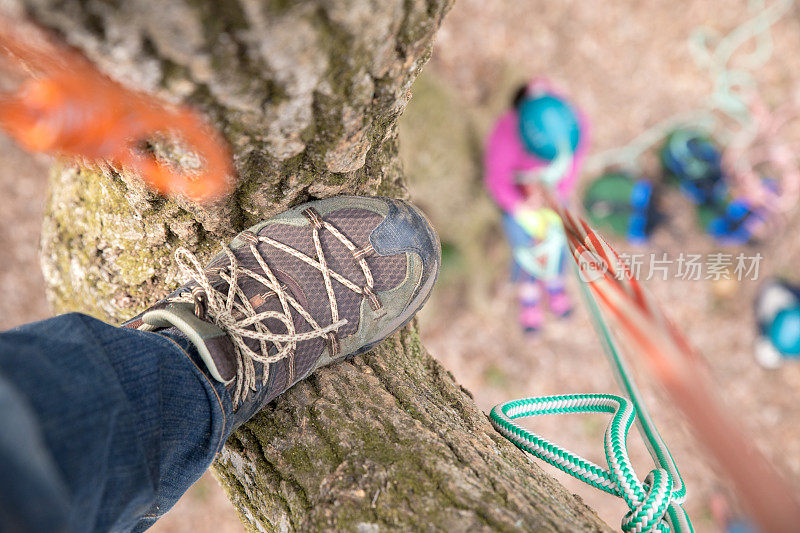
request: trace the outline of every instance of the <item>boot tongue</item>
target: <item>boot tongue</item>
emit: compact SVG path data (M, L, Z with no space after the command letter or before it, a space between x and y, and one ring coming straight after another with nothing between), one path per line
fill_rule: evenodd
M215 324L202 320L194 314L194 304L179 302L168 302L166 305L151 309L144 313L141 319L145 323L158 328L175 327L188 338L197 349L211 376L218 381L227 385L235 379L237 366L235 350L233 344L227 334Z

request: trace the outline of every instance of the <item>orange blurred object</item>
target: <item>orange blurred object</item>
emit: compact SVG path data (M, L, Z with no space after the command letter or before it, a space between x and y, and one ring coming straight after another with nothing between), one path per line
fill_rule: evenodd
M126 88L99 71L82 55L65 45L55 43L40 29L28 23L0 16L0 51L8 67L24 77L16 91L0 94L0 126L27 150L109 164L116 168L136 173L150 186L162 193L183 195L195 201L212 201L229 192L233 184L232 156L225 142L216 130L192 110L167 104L150 95ZM185 169L157 159L154 154L142 149L146 141L166 137L198 158L200 168Z

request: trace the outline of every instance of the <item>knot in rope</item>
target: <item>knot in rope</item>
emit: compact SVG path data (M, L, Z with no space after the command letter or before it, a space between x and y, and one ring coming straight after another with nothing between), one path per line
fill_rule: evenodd
M225 331L232 329L236 326L237 321L233 314L225 309L218 309L213 314L213 322L219 327Z
M672 501L673 482L666 470L659 467L650 471L644 481L645 498L636 506L630 507L630 511L623 517L621 527L624 532L636 533L655 530L667 532L672 531L666 519L666 513Z

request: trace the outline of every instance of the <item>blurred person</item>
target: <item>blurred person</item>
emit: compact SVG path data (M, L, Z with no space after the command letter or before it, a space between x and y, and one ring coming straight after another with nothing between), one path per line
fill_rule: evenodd
M406 202L391 199L340 196L303 204L256 225L237 235L205 268L189 250L179 248L175 259L190 281L119 328L75 312L0 332L0 532L41 532L143 531L165 513L210 465L232 431L251 418L261 408L320 367L367 351L408 322L428 298L440 268L439 239L423 214Z
M557 317L566 317L571 311L572 305L566 290L564 274L566 247L558 214L545 206L540 187L545 186L553 190L558 201L566 202L572 193L588 148L588 123L583 114L556 92L548 81L537 78L517 89L511 103L511 108L498 119L486 142L484 161L486 188L503 212L502 224L513 253L512 280L516 286L519 303L519 323L526 333L534 333L541 329L544 319L543 304L547 304L550 312Z

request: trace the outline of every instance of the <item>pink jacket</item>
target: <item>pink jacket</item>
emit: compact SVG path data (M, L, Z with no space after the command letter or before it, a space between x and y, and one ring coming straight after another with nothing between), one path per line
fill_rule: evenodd
M525 199L524 190L515 182L516 174L546 166L549 162L538 158L526 150L520 137L517 111L512 109L498 119L486 143L484 160L485 170L484 179L488 190L498 205L506 212L513 214ZM583 115L579 113L578 118L581 130L580 138L569 173L557 184L556 190L561 200L566 201L574 188L589 145L589 133L588 122Z

